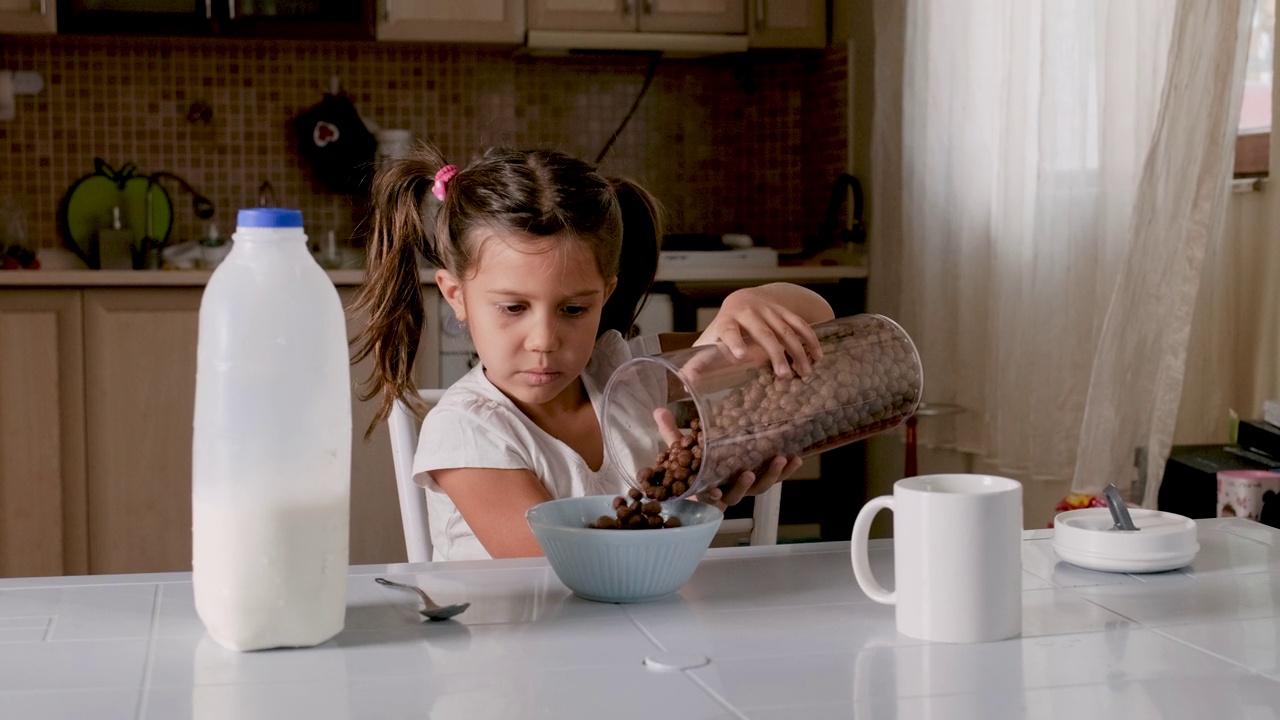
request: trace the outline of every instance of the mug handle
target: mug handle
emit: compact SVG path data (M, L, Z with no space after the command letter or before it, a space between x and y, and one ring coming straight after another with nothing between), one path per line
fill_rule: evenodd
M856 580L863 592L872 600L879 603L892 605L896 603L896 590L892 592L887 591L877 582L871 569L868 557L868 542L871 523L878 512L884 508L894 512L894 499L892 495L882 495L867 502L859 511L852 530L851 545L851 561Z

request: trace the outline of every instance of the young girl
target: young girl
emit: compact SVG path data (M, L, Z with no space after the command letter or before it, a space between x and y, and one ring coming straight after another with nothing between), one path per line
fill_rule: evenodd
M374 424L384 419L397 397L413 406L416 398L410 373L423 324L416 253L437 267L436 281L442 295L468 329L480 363L453 385L425 418L414 464L415 480L426 489L435 561L542 554L523 514L535 504L558 497L623 493L633 468L614 467L605 453L599 416L603 389L613 370L635 355L718 341L741 355L747 336L768 352L779 375L806 374L821 351L810 324L833 318L831 307L815 293L791 284L774 284L732 292L703 334L627 340L656 272L661 224L658 202L630 180L603 177L590 165L557 152L493 149L461 168L449 165L432 148L420 148L417 155L386 167L373 182L375 209L366 283L356 304L370 315L360 340L356 359L372 354L375 367L368 394L383 400ZM724 506L767 489L799 468L800 458L777 457L763 477L745 473L727 486L703 493L699 499Z

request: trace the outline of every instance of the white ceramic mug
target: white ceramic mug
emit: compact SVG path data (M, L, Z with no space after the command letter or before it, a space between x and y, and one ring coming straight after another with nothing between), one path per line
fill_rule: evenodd
M1018 636L1021 631L1021 572L1022 486L1017 480L982 474L939 474L906 478L895 483L893 494L874 498L862 507L853 526L851 554L853 569L859 586L873 601L896 606L896 626L900 634L935 642L968 643L995 641ZM887 591L874 578L868 558L869 527L877 512L887 508L894 512L894 592Z

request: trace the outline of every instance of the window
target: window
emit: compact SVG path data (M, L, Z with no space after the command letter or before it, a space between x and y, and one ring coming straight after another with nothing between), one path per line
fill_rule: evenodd
M1235 176L1240 177L1262 176L1268 174L1272 105L1273 56L1275 41L1275 0L1259 0L1255 11L1246 68L1245 84L1240 115L1235 163Z

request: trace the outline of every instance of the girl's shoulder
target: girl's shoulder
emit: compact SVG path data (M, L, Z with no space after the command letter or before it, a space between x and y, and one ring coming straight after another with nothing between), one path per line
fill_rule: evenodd
M446 389L440 400L432 409L433 414L436 410L442 411L436 415L444 415L456 413L476 417L492 414L505 414L512 411L518 412L513 403L484 377L482 366L477 366Z
M530 467L529 422L516 407L484 378L483 371L478 368L450 386L427 414L422 424L414 467L416 472L429 472L436 468L457 467L494 467L518 469Z

